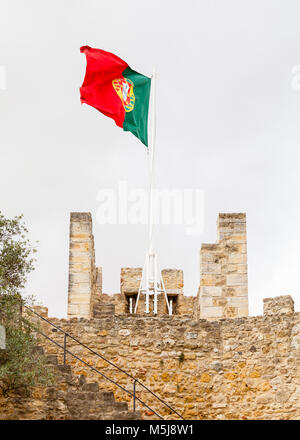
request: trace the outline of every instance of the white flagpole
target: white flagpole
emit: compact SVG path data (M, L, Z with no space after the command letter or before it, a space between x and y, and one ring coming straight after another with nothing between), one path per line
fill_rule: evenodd
M153 251L153 233L154 215L153 202L154 180L155 154L156 128L156 69L154 65L151 84L151 135L150 148L148 147L149 183L148 220L148 248L140 285L134 310L136 314L140 295L141 293L145 293L146 313L149 313L149 304L150 294L153 294L154 306L154 314L157 314L157 296L159 292L164 292L169 314L170 314L170 307L161 275L158 278L157 269L157 262L156 255ZM159 284L163 287L158 289Z
M153 213L153 200L154 178L155 152L156 128L156 68L154 65L152 76L152 104L151 102L152 109L151 114L152 118L151 125L152 123L151 132L151 140L149 156L149 175L150 179L149 186L149 224L148 249L151 254L153 250L153 220L154 222Z
M156 127L155 100L156 86L155 82L156 78L156 69L154 65L153 69L151 83L151 132L150 144L147 148L148 162L149 184L148 197L149 195L148 204L148 247L145 262L142 273L142 276L135 306L134 311L136 314L141 292L146 293L146 313L149 313L149 297L148 292L144 292L143 288L143 284L145 280L145 287L148 291L149 269L149 256L152 251L153 220L153 196L154 174L154 153L155 141Z

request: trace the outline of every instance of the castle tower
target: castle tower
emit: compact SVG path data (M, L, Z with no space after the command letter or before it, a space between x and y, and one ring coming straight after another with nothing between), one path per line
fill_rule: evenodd
M95 299L97 286L96 283L97 276L95 264L94 243L94 238L92 232L92 220L91 213L79 212L72 212L70 216L70 230L69 253L69 275L68 298L68 318L79 317L90 318L92 315L92 310ZM101 284L99 279L98 284ZM101 276L99 272L98 276Z
M198 293L198 316L205 319L214 320L220 318L233 318L237 317L248 316L248 291L247 258L246 219L246 214L242 213L232 214L219 214L217 222L217 244L202 244L200 252L200 287Z

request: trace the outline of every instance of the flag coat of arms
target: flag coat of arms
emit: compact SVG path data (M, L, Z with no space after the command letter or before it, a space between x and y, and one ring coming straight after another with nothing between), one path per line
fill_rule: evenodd
M80 89L80 98L82 103L85 103L95 108L105 115L113 119L118 127L122 127L124 131L129 131L139 138L144 145L148 146L148 116L150 95L151 79L131 69L127 63L117 56L109 52L99 49L92 48L88 46L82 46L80 51L85 54L87 63L84 81Z

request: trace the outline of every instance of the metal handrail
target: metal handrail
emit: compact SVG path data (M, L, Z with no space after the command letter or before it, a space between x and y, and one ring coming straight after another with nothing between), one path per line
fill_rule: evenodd
M157 399L179 417L183 420L185 420L179 413L158 396L151 390L145 385L133 376L106 358L102 355L96 352L73 336L63 330L45 318L29 307L23 304L24 307L37 316L64 334L64 345L61 345L38 329L37 330L42 336L49 340L57 346L64 350L64 365L66 365L66 354L69 354L103 377L111 382L117 386L128 394L133 397L133 410L135 413L136 407L136 400L137 400L161 419L163 420L163 417L158 414L155 410L150 407L142 400L136 395L136 385L138 384L153 395ZM101 372L91 365L86 362L70 351L66 348L67 344L67 336L88 350L95 355L99 357L126 375L133 380L133 393L128 390L118 383Z

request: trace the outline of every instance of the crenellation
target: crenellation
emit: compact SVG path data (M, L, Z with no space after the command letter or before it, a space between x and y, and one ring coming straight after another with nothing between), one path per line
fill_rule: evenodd
M94 241L92 230L92 218L90 213L84 213L72 212L70 218L70 238L69 261L69 275L68 298L68 317L78 316L90 318L95 296L95 285L96 271L95 264Z
M141 283L142 272L142 268L135 268L128 267L124 268L121 268L120 281L120 283L121 293L125 295L131 293L137 294L139 289L140 281Z
M246 227L246 215L242 213L220 213L217 220L217 242L202 244L200 251L200 284L197 296L185 296L184 291L184 282L183 271L178 269L164 269L161 273L168 299L172 304L172 315L188 315L193 319L205 319L210 321L225 318L239 318L248 315L248 277ZM92 218L90 213L71 213L70 234L69 279L68 310L68 317L92 318L113 310L117 314L128 314L134 311L142 275L142 268L121 267L120 280L120 293L109 295L102 292L102 267L96 267L95 261L94 240L92 230ZM158 299L158 316L168 314L164 294L159 294ZM146 316L145 309L145 295L141 293L136 315ZM153 315L152 298L150 304L150 315Z
M289 295L285 295L283 296L279 296L272 298L266 298L263 300L264 308L264 315L276 315L281 314L294 313L294 302L293 298Z
M200 251L200 286L198 292L198 309L197 316L206 318L210 320L225 317L235 317L248 316L248 279L246 233L246 215L243 213L226 214L222 213L218 215L217 226L217 243L213 244L202 244Z

